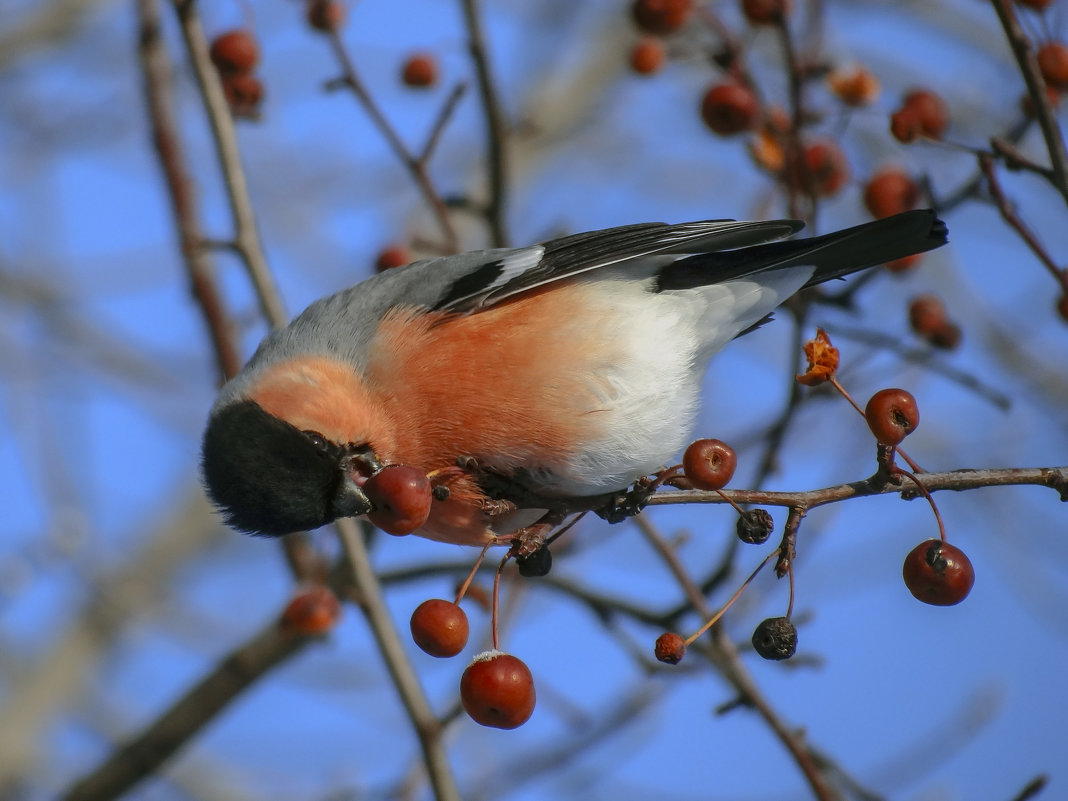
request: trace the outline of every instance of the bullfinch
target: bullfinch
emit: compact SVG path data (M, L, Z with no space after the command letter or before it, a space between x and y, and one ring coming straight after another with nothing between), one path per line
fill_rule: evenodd
M679 224L647 223L571 235L524 248L485 250L423 260L384 272L311 305L285 327L270 332L242 371L221 389L203 437L202 470L207 492L230 526L247 533L278 536L374 511L363 484L384 465L405 464L429 475L449 475L448 493L436 493L420 536L460 544L506 542L525 520L503 512L481 476L493 475L538 498L581 498L616 492L667 464L689 439L707 359L735 338L765 322L776 307L803 288L940 246L947 242L947 226L930 210L916 210L813 238L779 241L803 228L801 221L704 221Z

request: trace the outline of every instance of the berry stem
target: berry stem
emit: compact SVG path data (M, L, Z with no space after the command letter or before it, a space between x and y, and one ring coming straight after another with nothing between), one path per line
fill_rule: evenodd
M741 506L721 490L715 490L715 492L735 509L739 515L745 515L745 510Z
M934 514L939 530L940 538L944 544L947 540L944 525L939 511L933 497L927 489L918 479L914 474L899 467L892 467L894 473L906 476L912 480L919 490L922 495L926 498L930 505Z
M570 521L568 523L557 530L545 540L542 547L547 547L568 531L576 524L587 514L589 510L586 510L577 515Z
M492 591L492 601L491 630L493 649L499 651L498 621L499 615L499 593L501 576L505 565L511 557L510 551L500 561L495 572Z
M683 474L683 466L680 464L666 468L656 475L650 483L644 488L650 493L654 492L663 484Z
M491 541L485 544L475 562L458 591L454 602L457 606L466 594L475 576L480 568L488 549L494 543Z
M685 639L684 643L687 647L719 621L722 617L737 600L746 588L764 567L780 552L778 548L767 555L745 580L735 592L719 610L694 633Z
M791 564L787 572L789 586L788 601L788 605L785 616L789 620L792 616L792 611L794 606L795 592L795 581L793 568Z

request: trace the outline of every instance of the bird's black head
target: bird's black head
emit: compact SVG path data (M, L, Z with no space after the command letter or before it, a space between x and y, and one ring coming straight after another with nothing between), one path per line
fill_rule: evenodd
M270 414L253 401L245 400L225 406L212 415L204 435L202 450L202 473L208 495L223 514L228 525L248 534L278 536L319 527L340 517L360 515L370 511L371 504L348 475L346 464L351 456L351 448L330 442L315 432L302 431Z

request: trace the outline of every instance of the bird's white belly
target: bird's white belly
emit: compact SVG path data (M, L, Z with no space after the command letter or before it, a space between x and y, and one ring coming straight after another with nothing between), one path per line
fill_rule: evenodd
M699 340L696 329L700 306L696 299L653 295L634 284L608 294L602 308L590 310L589 324L610 344L589 368L589 385L597 405L583 413L592 416L590 430L598 433L562 467L546 476L545 490L566 495L591 495L625 488L637 478L664 466L683 446L692 427L704 364L698 363Z

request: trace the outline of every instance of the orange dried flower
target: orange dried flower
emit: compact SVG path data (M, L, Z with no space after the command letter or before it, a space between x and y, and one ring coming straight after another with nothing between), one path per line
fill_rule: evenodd
M815 338L805 343L804 351L809 363L805 373L796 377L797 382L807 386L814 386L829 380L834 377L839 363L839 350L833 346L824 329L818 328Z
M858 66L851 70L836 70L829 75L827 80L831 90L844 104L855 107L870 105L879 97L881 87L879 81L872 73L862 66Z
M780 137L766 127L756 133L748 144L748 150L751 158L761 168L773 173L778 173L784 168L786 160L784 148Z

